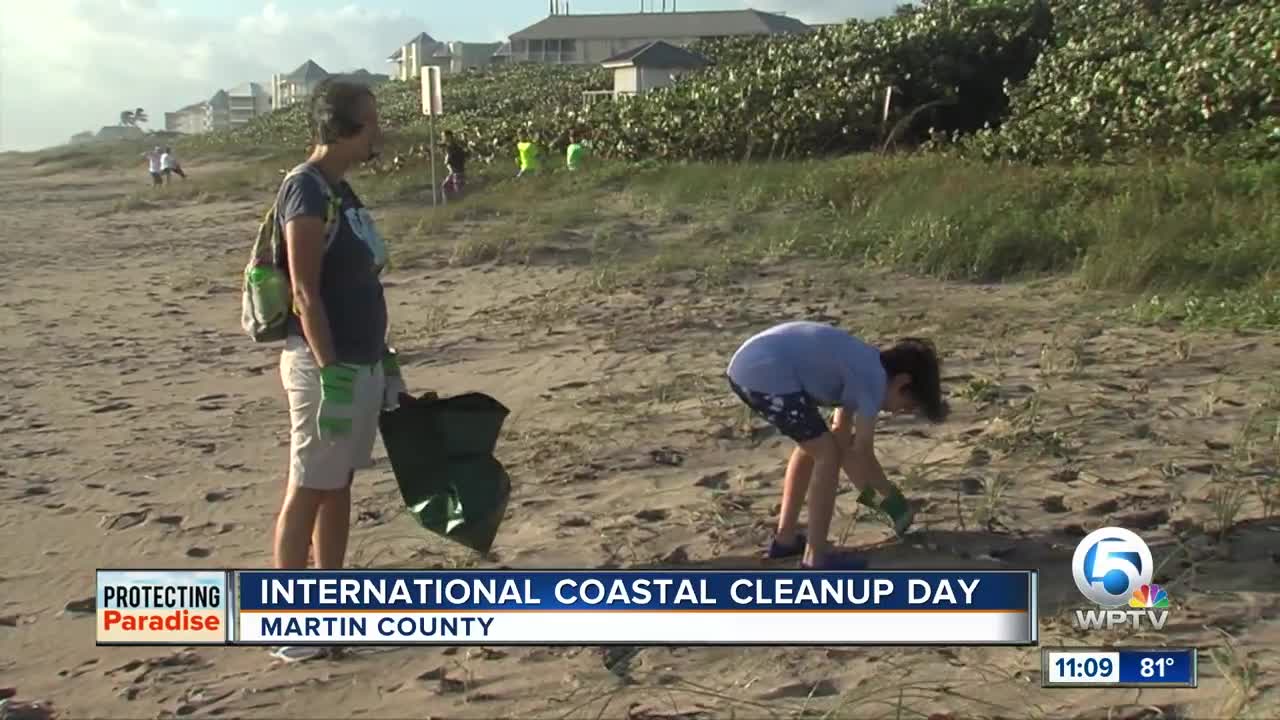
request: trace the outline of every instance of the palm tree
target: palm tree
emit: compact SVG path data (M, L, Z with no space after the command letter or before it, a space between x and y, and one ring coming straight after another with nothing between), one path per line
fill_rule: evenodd
M120 124L123 126L129 126L136 127L140 124L144 124L148 122L148 118L143 108L137 108L132 111L128 110L120 112Z

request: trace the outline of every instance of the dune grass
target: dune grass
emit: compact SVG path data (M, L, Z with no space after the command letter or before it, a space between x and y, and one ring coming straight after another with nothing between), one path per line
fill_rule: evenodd
M571 235L596 263L611 262L652 274L692 268L706 276L725 275L772 260L806 257L844 265L886 267L939 278L992 283L1071 274L1082 288L1139 294L1132 312L1141 321L1256 327L1280 325L1280 193L1280 162L1228 165L1166 163L1137 166L1034 167L993 165L931 155L863 156L797 163L644 166L602 165L574 175L562 171L516 181L508 168L490 166L475 173L480 188L462 202L427 211L429 182L420 168L358 180L371 203L414 204L415 236L424 241L453 235L462 227L474 242L526 247ZM618 237L614 211L622 206L650 224L646 245ZM513 255L492 249L469 254L477 263Z
M659 164L598 164L576 174L558 170L516 181L514 162L472 166L467 198L432 208L430 167L418 156L396 171L365 169L351 179L398 249L392 261L402 264L434 254L457 266L489 262L531 262L541 258L591 264L593 282L603 290L636 281L661 282L684 270L703 284L720 284L763 263L804 257L855 270L865 267L891 268L925 276L989 283L1071 275L1082 290L1115 291L1135 295L1130 312L1137 321L1240 327L1280 327L1280 183L1279 161L1223 164L1168 162L1124 166L1076 165L1055 167L988 164L932 154L864 155L806 162ZM198 162L188 165L194 180L165 188L165 194L190 199L269 200L282 172L302 158L254 147L236 158L230 168L204 175ZM119 161L134 149L120 147L69 150L46 155L42 161L75 168ZM390 158L423 138L399 133L386 148Z

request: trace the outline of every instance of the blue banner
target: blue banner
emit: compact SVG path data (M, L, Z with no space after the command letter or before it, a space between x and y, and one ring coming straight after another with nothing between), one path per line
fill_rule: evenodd
M760 571L430 571L369 571L236 571L238 608L245 612L378 610L395 612L528 610L533 611L668 611L672 610L743 611L839 610L846 611L977 611L1034 613L1035 571L898 571L858 572Z
M1132 686L1161 685L1171 685L1195 687L1197 682L1197 664L1196 649L1190 648L1147 649L1138 650L1115 648L1119 655L1119 684Z

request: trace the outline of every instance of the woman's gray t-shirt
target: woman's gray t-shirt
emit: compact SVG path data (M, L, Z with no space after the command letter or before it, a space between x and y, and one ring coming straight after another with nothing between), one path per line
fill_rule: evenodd
M341 217L324 256L321 276L320 293L329 322L335 352L339 362L373 364L381 359L386 346L387 308L380 276L386 260L385 246L369 214L348 183L343 181L332 190L341 197ZM282 229L291 220L298 217L323 217L329 200L323 177L312 165L313 172L296 172L282 182L277 199L277 220ZM300 320L291 314L288 327L291 335L304 336Z

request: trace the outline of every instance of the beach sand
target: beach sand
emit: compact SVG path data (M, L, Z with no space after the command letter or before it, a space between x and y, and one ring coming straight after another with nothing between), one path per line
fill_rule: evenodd
M261 648L96 648L92 616L76 608L94 593L95 568L258 568L270 565L270 534L283 489L288 422L275 345L253 345L239 329L239 278L264 202L146 192L145 174L64 171L8 157L0 166L5 241L0 242L0 548L0 683L25 701L47 700L66 717L512 717L565 718L894 717L1117 718L1275 716L1280 710L1271 673L1280 666L1277 603L1280 527L1260 501L1276 481L1279 439L1268 440L1249 420L1274 416L1280 344L1274 335L1207 334L1139 326L1090 306L1066 281L978 287L868 271L838 288L818 264L778 263L719 287L680 273L650 287L585 288L569 234L531 263L458 266L427 252L387 276L394 334L412 392L488 392L512 409L498 453L516 483L509 514L490 559L482 558L420 530L404 512L380 443L377 467L356 476L352 567L767 567L759 557L774 524L789 443L743 411L721 377L737 343L773 322L800 317L829 320L878 341L905 334L933 336L943 352L953 420L941 427L901 418L887 420L877 442L884 466L920 505L916 530L901 542L843 493L834 527L841 545L869 548L878 568L1039 568L1043 646L1119 643L1201 647L1200 688L1193 690L1042 690L1039 648L647 648L611 674L599 648L396 648L355 650L343 659L279 665ZM1174 607L1163 632L1087 634L1070 627L1069 611L1087 606L1070 577L1071 552L1087 531L1110 524L1135 530L1150 544ZM639 238L696 231L606 207ZM219 171L204 166L191 182ZM386 213L431 212L401 206Z

